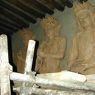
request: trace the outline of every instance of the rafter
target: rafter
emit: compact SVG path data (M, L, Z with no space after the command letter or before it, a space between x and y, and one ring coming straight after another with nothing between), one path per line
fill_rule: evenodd
M11 34L14 32L14 31L2 26L0 26L0 34L4 33Z
M1 0L2 2L1 1L1 6L5 8L15 14L16 16L17 17L28 23L30 22L35 23L36 21L35 17L34 17L30 14L17 6L16 5L12 3L7 1L8 0ZM11 1L12 1L13 0L11 0ZM15 11L14 12L14 10L15 10Z
M11 24L16 26L19 27L18 23L16 23L16 21L11 20L13 19L8 19L10 18L0 13L0 20L2 20L6 22L7 23L11 23Z
M63 2L60 0L54 0L54 3L53 3L56 8L61 11L63 11L65 7L65 3L61 3ZM66 0L64 0L64 1L65 1Z
M38 3L48 9L49 14L53 14L54 12L54 10L49 7L46 3L45 2L44 4L45 0L44 1L43 3L42 0L36 0Z
M11 29L15 31L19 30L20 29L8 23L6 23L1 20L0 21L0 26L3 26L7 28Z
M23 7L23 9L27 11L36 17L36 18L39 17L41 18L45 16L45 13L40 10L36 7L35 8L35 3L31 0L18 0L19 2Z
M0 5L1 14L2 14L10 19L14 21L20 25L21 23L21 26L28 26L29 25L29 21L28 23L27 21L22 19L23 18L17 17L17 14L15 14L9 10L1 6Z

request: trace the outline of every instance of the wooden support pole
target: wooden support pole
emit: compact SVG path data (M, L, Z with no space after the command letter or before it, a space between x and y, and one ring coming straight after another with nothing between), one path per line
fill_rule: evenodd
M34 53L35 45L35 41L33 40L29 40L27 52L25 65L25 72L24 73L26 74L31 72L33 61Z
M17 82L31 82L31 84L34 80L31 75L22 74L20 73L12 72L10 75L10 79Z
M71 89L75 90L73 89L78 90L76 89L84 90L89 91L87 90L95 91L95 84L87 81L83 82L80 82L76 80L77 81L73 80L71 79L73 78L69 78L69 80L64 79L62 80L54 80L43 77L42 78L42 74L41 76L39 75L35 76L35 80L31 75L20 74L16 73L11 73L10 78L12 80L16 81L20 81L28 83L30 88L32 88L33 84L35 84L41 87L42 88L53 89L60 90L64 90L64 88ZM22 86L23 89L25 87L26 89L26 86ZM81 76L80 74L79 76ZM24 90L25 92L25 89Z
M32 68L33 61L34 53L35 45L35 41L33 40L29 40L27 52L26 58L25 67L24 73L25 75L29 75L32 74L31 70ZM23 92L24 89L23 88L27 87L26 86L26 82L23 82L21 89L23 90L21 90L20 95L30 95L28 94L24 91ZM32 75L31 75L31 79L33 79Z
M58 73L56 73L40 74L36 76L32 74L31 75L31 71L33 60L34 51L35 45L35 41L31 40L30 39L27 52L26 61L25 70L24 74L23 74L12 72L12 68L10 64L7 63L9 63L8 56L8 51L7 36L5 35L1 35L0 38L0 95L11 95L10 86L10 79L14 81L19 81L23 82L23 86L22 84L21 87L17 88L14 88L14 90L19 92L20 94L21 95L29 95L33 94L42 95L74 95L81 95L79 94L86 95L95 95L95 83L94 85L91 81L90 83L89 80L95 80L94 75L87 75L87 76L71 72L67 71L63 71ZM59 77L59 75L61 76L61 80L57 80L53 78L51 78L56 76ZM41 87L41 89L39 89L36 87L32 85L35 84ZM68 91L64 90L64 88L66 88L70 90ZM26 83L30 84L26 86ZM75 90L81 90L77 92ZM45 88L47 89L44 89ZM61 90L63 91L60 91ZM72 91L73 90L75 91Z
M85 91L81 90L66 90L68 91L64 90L63 91L61 90L56 90L46 89L32 88L30 91L31 94L42 95L95 95L95 93L91 91L86 91L84 90Z
M12 70L12 67L7 63L9 63L8 56L8 47L7 40L7 36L3 34L3 35L0 36L0 78L1 90L1 94L0 95L11 95L10 86L10 74Z
M65 90L54 90L48 89L44 89L40 88L42 89L38 88L32 88L26 87L26 93L32 95L32 94L35 95L95 95L95 92L93 91L77 90L69 90L71 89ZM20 88L13 88L14 91L17 92L15 91L20 92Z

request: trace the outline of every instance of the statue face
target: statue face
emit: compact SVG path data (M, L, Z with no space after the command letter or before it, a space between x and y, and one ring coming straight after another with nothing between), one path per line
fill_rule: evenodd
M92 20L89 12L87 11L83 11L79 13L78 17L80 25L85 29L89 28L89 26L90 28L92 24Z
M52 27L52 28L46 30L45 33L46 37L49 39L55 38L55 37L59 35L59 33L61 26L60 25L56 25L56 27Z
M45 31L45 34L48 39L50 39L54 37L54 30L53 29L51 30L52 29Z

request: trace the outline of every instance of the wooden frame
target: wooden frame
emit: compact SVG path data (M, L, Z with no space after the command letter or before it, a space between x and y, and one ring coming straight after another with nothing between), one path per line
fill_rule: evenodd
M73 95L71 94L76 95L94 95L95 93L95 75L83 75L76 73L68 71L64 71L56 73L38 74L36 76L36 73L32 71L31 71L33 58L34 51L35 45L35 41L31 40L29 40L28 48L27 52L26 61L25 70L24 74L18 73L12 71L12 67L9 63L8 56L8 49L7 36L3 34L3 35L0 36L0 93L1 93L0 95L11 95L10 86L10 80L12 80L18 82L23 82L21 83L23 84L18 87L13 87L13 90L19 92L20 94L21 95L30 95L34 93L38 95ZM67 88L69 90L66 90ZM64 89L65 87L66 89ZM39 88L40 87L42 88ZM86 94L83 94L84 93Z

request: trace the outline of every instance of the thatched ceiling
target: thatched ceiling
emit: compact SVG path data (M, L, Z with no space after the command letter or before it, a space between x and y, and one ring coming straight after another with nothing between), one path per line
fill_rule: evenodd
M41 18L45 17L46 14L48 14L52 15L54 13L54 9L58 9L60 11L64 11L65 6L69 7L70 9L73 5L73 1L77 1L75 0L0 0L0 33L4 33L11 34L24 27L28 27L29 25L29 23L36 23L37 19L37 18ZM77 0L81 2L84 1L88 1L86 0Z

